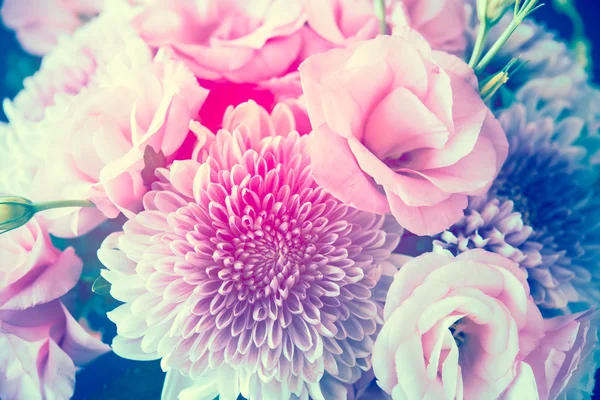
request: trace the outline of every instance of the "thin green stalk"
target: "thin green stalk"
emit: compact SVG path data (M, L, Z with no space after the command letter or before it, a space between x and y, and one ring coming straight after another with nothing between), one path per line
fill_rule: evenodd
M385 0L373 0L374 8L376 14L380 24L380 30L381 34L385 35L388 34L388 26L386 22L386 13Z
M33 207L36 213L42 211L53 209L71 207L96 207L91 201L85 200L64 200L62 201L54 201L38 203L34 203Z
M553 0L553 5L557 11L566 15L572 23L573 31L571 41L571 45L580 63L582 63L588 72L592 71L593 66L591 54L591 44L588 38L586 37L584 27L584 21L572 0Z
M524 19L540 7L544 5L542 4L536 6L537 0L526 0L522 7L520 7L520 1L515 2L515 14L513 19L500 37L488 51L477 65L474 70L476 74L480 74L487 66L518 27L522 23Z
M483 52L483 49L489 33L489 30L484 19L480 24L476 40L474 46L472 54L468 64L472 69L476 66Z

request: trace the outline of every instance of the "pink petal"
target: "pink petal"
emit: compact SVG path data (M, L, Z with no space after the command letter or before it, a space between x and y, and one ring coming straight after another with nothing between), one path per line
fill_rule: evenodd
M310 134L311 144L310 148L313 178L325 189L334 196L347 204L362 210L383 214L389 212L389 207L384 195L377 190L374 184L360 169L350 149L346 140L335 133L326 125L322 125ZM331 171L338 171L333 175Z
M409 207L396 195L392 193L386 192L392 213L401 226L413 233L420 236L437 234L448 228L459 220L464 215L463 210L467 207L468 203L467 196L459 194L453 194L447 199L433 206Z
M471 194L483 188L491 182L497 173L496 164L496 150L490 140L483 136L480 136L471 152L466 155L453 165L441 168L421 171L417 173L430 181L443 191L450 193L466 193ZM405 169L401 169L402 172L412 172L412 170Z
M423 104L414 94L405 88L400 87L387 95L382 101L377 104L371 113L365 127L365 131L363 141L364 145L380 159L395 159L412 150L422 148L434 148L439 149L443 148L449 136L446 126L429 110Z
M83 264L81 260L76 256L73 248L68 248L58 256L58 258L50 265L36 268L23 278L0 292L0 310L7 310L24 309L55 300L66 293L75 286L80 277Z

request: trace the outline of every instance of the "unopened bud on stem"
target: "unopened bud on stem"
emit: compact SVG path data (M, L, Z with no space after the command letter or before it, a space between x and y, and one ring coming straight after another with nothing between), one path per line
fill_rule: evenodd
M477 12L479 20L483 22L485 19L487 25L491 26L496 24L502 17L506 12L515 2L515 0L478 0L477 5Z
M0 234L10 231L24 225L32 218L35 213L35 209L30 201L21 197L0 197Z
M22 197L14 196L0 196L0 234L2 234L25 225L38 212L57 208L74 207L95 207L93 203L87 200L75 200L59 201L39 203L33 203L29 200Z
M522 62L513 69L513 66L515 66L519 60L519 57L514 57L516 58L511 59L504 68L495 74L482 81L480 84L480 94L483 100L486 101L490 99L509 79L517 70L523 66L527 62Z

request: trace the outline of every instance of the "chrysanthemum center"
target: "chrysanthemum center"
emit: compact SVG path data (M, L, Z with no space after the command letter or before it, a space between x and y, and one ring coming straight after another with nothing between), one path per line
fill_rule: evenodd
M521 215L522 220L526 225L530 225L536 220L535 207L532 206L530 196L524 194L524 192L518 183L514 182L509 183L504 180L498 183L498 190L496 194L499 198L510 200L514 203L514 207Z
M253 302L274 295L280 299L284 299L301 278L307 282L315 281L317 272L310 268L310 261L317 251L311 240L310 226L301 226L289 205L281 204L276 211L257 210L247 204L239 208L244 209L237 227L237 234L232 241L219 243L220 250L213 259L222 265L221 279L230 280L239 300L246 300Z

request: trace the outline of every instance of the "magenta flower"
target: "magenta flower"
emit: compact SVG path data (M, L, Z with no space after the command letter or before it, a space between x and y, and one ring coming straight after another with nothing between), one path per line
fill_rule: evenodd
M132 359L162 359L162 367L169 372L176 387L182 382L174 377L180 372L192 386L184 390L195 398L235 398L240 394L249 399L282 399L292 395L322 399L324 395L318 383L325 374L345 383L357 381L362 371L370 368L370 354L380 318L387 280L380 278L395 271L389 260L399 240L399 226L387 229L385 217L352 209L324 192L311 178L306 139L293 132L286 137L268 137L250 121L250 125L237 122L234 132L220 130L205 162L179 161L157 173L159 180L144 198L144 210L125 223L124 231L107 237L98 255L109 270L102 274L112 284L111 295L126 303L108 315L117 324L118 335L112 345L116 353Z

